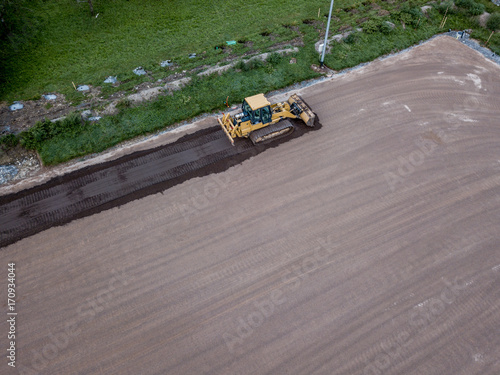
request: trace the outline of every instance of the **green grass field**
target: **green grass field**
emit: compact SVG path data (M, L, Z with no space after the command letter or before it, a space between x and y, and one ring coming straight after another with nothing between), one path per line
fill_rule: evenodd
M232 70L224 74L199 79L193 74L193 81L182 90L137 107L123 107L118 115L105 117L97 123L82 125L73 120L56 126L40 123L28 132L17 135L22 146L38 150L44 164L55 164L83 155L104 150L126 139L159 130L182 120L223 108L223 102L228 94L232 103L240 102L245 96L281 88L293 83L320 76L309 67L318 63L319 57L313 46L324 34L330 1L241 0L221 1L215 4L198 0L141 2L137 0L93 1L96 16L91 17L87 2L68 1L19 0L24 15L17 14L15 26L7 37L3 33L0 100L8 101L33 98L49 92L60 92L75 104L84 100L84 96L73 88L72 82L103 87L103 96L120 90L131 91L137 84L146 81L154 82L169 75L202 66L211 65L229 58L238 59L245 54L263 52L275 46L285 46L289 41L299 39L303 45L295 55L298 64L289 64L288 59L273 58L268 63L240 65L240 72ZM474 28L474 37L485 42L491 31L479 27L473 12L484 9L494 13L496 7L488 0L463 0L469 8L449 9L445 28L438 28L449 3L429 10L425 16L419 9L428 0L394 1L370 0L339 0L335 2L330 36L346 30L356 31L347 40L332 44L332 52L326 56L325 62L331 68L339 70L372 60L381 55L401 50L448 29ZM105 87L103 80L110 75L117 75L121 84L118 88ZM500 32L490 39L489 47L500 53ZM176 69L161 68L160 61L171 58L176 64ZM151 73L147 76L138 77L131 72L139 65ZM226 40L237 40L236 46L226 46ZM189 53L197 53L196 59L188 59ZM0 5L13 4L7 0L0 0ZM387 21L395 24L394 28L388 27ZM0 8L3 17L6 8Z
M19 43L16 50L8 51L4 63L5 81L0 92L0 100L28 99L49 91L65 92L72 89L72 83L100 85L108 75L118 75L121 80L134 79L132 70L140 65L151 71L159 78L167 73L158 65L162 60L171 59L182 65L215 61L222 51L214 48L230 40L253 40L255 49L274 43L260 33L274 33L278 41L293 38L293 33L282 25L289 25L316 16L320 7L325 7L325 1L312 0L291 2L286 0L239 0L212 2L197 0L164 0L148 1L134 0L94 1L94 11L99 16L91 18L88 3L65 0L34 1L25 7L31 9L38 24L33 31L35 35L29 43ZM193 61L188 61L188 53L196 53L201 57ZM235 52L241 52L245 48L240 42Z

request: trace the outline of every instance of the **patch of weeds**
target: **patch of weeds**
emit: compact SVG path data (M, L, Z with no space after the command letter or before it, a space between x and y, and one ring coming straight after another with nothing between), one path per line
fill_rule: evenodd
M19 144L19 139L16 135L12 134L8 134L0 137L0 147L3 151L7 151L13 148Z
M22 132L19 136L21 145L28 150L37 150L47 141L61 134L70 135L77 135L82 129L86 122L82 121L80 114L77 112L71 112L65 119L53 122L47 119L37 122L33 127L26 131Z
M132 103L131 100L126 97L121 99L117 102L116 107L117 108L121 110L125 109L130 107Z
M35 94L37 95L34 95L27 99L30 101L37 101L41 99L41 95L39 94Z
M456 6L462 8L466 10L468 14L473 15L481 15L485 10L485 6L473 0L456 0L455 3Z
M393 32L394 27L387 22L389 21L384 21L380 24L379 28L380 32L387 35Z
M443 14L449 15L456 14L458 11L456 7L454 6L454 2L449 0L450 1L446 1L439 3L434 3L433 6L440 14L445 15Z
M382 24L381 20L377 18L373 18L363 23L362 27L364 32L368 34L373 34L379 32Z
M44 108L48 110L53 107L53 104L49 102L50 103L46 103L44 107Z
M349 44L355 44L359 39L359 37L360 33L356 31L353 31L355 32L351 32L346 38L343 39L344 43Z
M281 63L283 59L283 57L281 54L274 52L267 57L267 62L271 64L272 65L277 65Z
M491 14L488 20L486 25L489 30L495 31L500 29L500 13L495 13Z

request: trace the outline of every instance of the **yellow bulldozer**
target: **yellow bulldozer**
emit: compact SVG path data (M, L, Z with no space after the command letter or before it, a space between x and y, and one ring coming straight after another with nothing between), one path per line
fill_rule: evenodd
M283 137L292 133L294 129L294 124L287 119L300 119L304 122L306 126L313 127L316 116L306 103L295 93L287 101L271 104L263 94L258 94L245 98L242 104L241 111L234 115L224 114L218 121L231 143L234 145L234 139L243 137L250 138L254 145Z

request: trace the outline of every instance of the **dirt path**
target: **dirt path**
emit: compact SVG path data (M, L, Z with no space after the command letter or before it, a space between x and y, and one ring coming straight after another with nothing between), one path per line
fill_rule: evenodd
M156 193L30 236L0 250L0 264L16 261L18 302L17 373L66 374L441 374L498 374L500 370L500 236L500 183L499 128L500 68L451 38L437 38L404 54L381 61L302 91L302 95L318 114L323 125L319 131L303 133L276 146L253 151L240 144L239 154L217 162L222 171L189 179ZM197 137L189 148L178 144L185 156L207 144L215 146L191 158L196 164L224 145L217 134L207 131L208 143ZM99 192L102 173L96 170L89 185L74 187ZM139 158L127 161L126 180L138 177L132 163ZM108 170L120 187L120 166ZM162 155L158 160L172 160L157 150L147 155ZM0 324L0 332L8 332L6 318ZM166 171L165 165L152 165L154 171ZM8 347L5 333L0 342ZM230 165L241 156L240 164Z

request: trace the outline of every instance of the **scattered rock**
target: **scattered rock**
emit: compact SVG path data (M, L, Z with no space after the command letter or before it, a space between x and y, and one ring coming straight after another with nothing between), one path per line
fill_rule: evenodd
M495 5L500 6L500 0L492 0L492 1Z
M309 67L314 71L320 73L324 72L323 71L323 69L318 66L319 65L313 64Z
M91 88L87 85L79 85L77 88L78 91L83 92L91 90L89 89Z
M128 95L128 99L135 103L139 103L145 101L150 100L158 96L164 89L161 87L152 87L154 88L147 89L135 94Z
M490 17L490 13L486 12L485 12L479 16L478 21L480 25L480 26L485 27L487 22Z
M98 121L103 117L99 116L91 116L93 117L89 117L88 120L91 121Z
M179 90L186 85L191 81L191 77L187 77L185 78L181 78L181 79L170 82L165 85L164 88L170 91L175 91Z
M93 114L91 110L86 110L81 113L81 116L83 120L88 120Z
M432 6L428 5L424 6L423 7L422 5L421 10L424 14L427 14L427 11L430 9L432 9Z
M104 83L109 83L113 84L117 82L117 76L111 76L107 77L104 81Z
M381 17L390 15L390 12L389 11L384 9L380 9L378 12L378 15L381 16Z
M296 58L291 58L289 62L291 64L295 64L297 62Z
M15 101L13 105L12 103L11 107L10 105L9 108L12 112L13 111L19 110L24 108L24 105L21 103L17 101Z
M138 67L133 70L134 74L141 76L141 75L145 75L147 74L145 70L140 66Z
M118 102L118 100L111 102L102 112L103 115L114 115L118 114L119 110L116 106Z
M385 21L386 24L393 29L395 28L395 24L389 21Z
M67 116L63 116L61 117L60 117L50 120L52 123L56 123L55 122L64 120L66 117Z
M12 165L0 165L0 185L6 183L10 181L19 173L19 169L16 167Z

